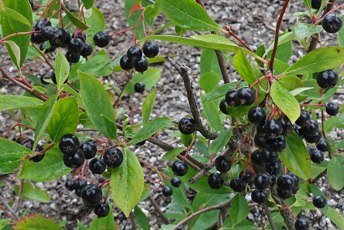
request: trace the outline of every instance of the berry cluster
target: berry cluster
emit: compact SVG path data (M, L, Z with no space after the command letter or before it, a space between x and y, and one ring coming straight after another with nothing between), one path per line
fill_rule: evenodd
M300 180L297 176L290 172L287 172L289 173L280 176L277 180L277 193L279 197L283 199L287 199L291 197L294 194L296 194L300 187L299 184Z
M233 89L229 90L226 94L225 99L222 100L219 107L220 107L220 109L224 114L228 115L227 106L236 107L240 105L248 106L252 104L253 103L255 99L255 95L254 91L250 88L245 87L238 90L237 89Z
M184 161L178 160L179 161L175 161L172 165L172 170L175 175L180 177L186 175L188 171L188 166ZM162 194L166 197L170 197L173 193L173 191L171 187L169 186L164 186L164 187L162 190ZM170 182L173 187L180 187L182 182L181 181L178 177L175 177L171 178Z

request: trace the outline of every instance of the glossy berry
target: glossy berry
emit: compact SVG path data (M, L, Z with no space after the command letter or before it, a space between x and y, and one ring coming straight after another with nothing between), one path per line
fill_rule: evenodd
M106 165L103 160L98 158L95 158L91 160L89 164L89 168L93 174L101 174L105 171L106 167Z
M104 152L103 159L105 163L107 166L112 168L120 166L123 161L123 155L121 151L119 149L115 148L109 148Z
M94 36L93 41L94 39L94 44L97 46L102 48L107 46L108 45L110 41L110 37L109 36L106 32L102 31L97 33Z
M331 13L324 17L324 18L322 22L323 29L327 32L330 33L336 33L342 28L342 24L343 24L342 20L340 16L334 13Z
M259 165L263 163L263 160L261 156L261 152L258 150L254 150L256 151L252 152L251 157L252 162L255 164Z
M306 148L310 156L312 155L315 150L315 148L313 146L309 145L307 146L306 147Z
M45 155L45 153L41 154L35 156L29 159L32 161L35 162L40 162L42 159L43 161L43 159ZM37 145L35 151L35 152L39 152L43 150L43 147L39 145Z
M140 60L142 56L142 52L140 48L141 47L135 46L134 47L130 47L127 51L127 55L128 59L130 59L134 61L135 64L138 60Z
M130 70L134 67L134 63L135 64L133 60L128 58L127 54L125 54L125 56L124 54L120 60L120 67L124 70Z
M324 156L323 153L319 150L314 150L310 156L312 162L317 163L315 164L319 164L324 160Z
M309 136L307 135L305 136L305 140L309 143L318 143L322 137L322 134L320 130L318 128L316 131Z
M304 135L302 131L301 132L301 127L295 124L293 125L293 129L298 136L299 136L301 140L304 139Z
M333 88L338 82L338 75L336 71L332 69L328 69L330 70L321 71L323 72L318 73L317 78L317 84L322 88L327 88L325 89Z
M271 182L271 178L270 177L267 173L258 173L254 179L254 184L257 189L265 189L269 186Z
M247 183L251 182L253 178L253 173L252 175L251 171L247 170L242 170L239 174L239 178L243 179L246 183Z
M45 80L50 79L51 79L51 75L47 73L43 74L40 76L41 83L45 85L48 85L50 83L45 81Z
M280 136L274 139L269 139L267 142L267 149L270 151L278 152L282 152L283 150L286 146L286 142L283 136Z
M74 154L78 151L80 144L79 140L78 139L75 135L71 134L67 134L62 137L61 138L59 142L59 147L60 151L66 155L70 155Z
M78 189L82 190L87 184L87 183L85 179L80 179L76 180L76 189Z
M305 126L301 128L302 132L306 135L304 136L312 136L312 134L313 134L319 129L319 125L318 124L315 120L311 119L306 123L306 125Z
M97 216L98 218L105 217L107 216L110 210L109 205L106 203L100 203L95 207L94 212Z
M329 149L329 144L327 140L322 138L323 139L320 139L317 145L316 144L317 149L323 152L328 151Z
M84 43L84 46L80 54L82 56L85 58L92 54L93 49L91 44L89 43Z
M47 26L51 26L51 24L50 20L47 19L47 18L44 18L40 19L37 23L36 22L33 26L34 31L42 31L43 28Z
M267 137L275 138L277 136L282 134L283 130L281 123L276 119L273 119L268 121L265 128L265 133L269 136Z
M165 186L162 190L162 194L166 197L170 197L172 195L173 191L171 187L167 186Z
M304 127L311 118L311 117L308 111L301 109L300 116L296 121L296 124L301 127Z
M338 114L339 110L339 108L338 104L331 102L329 102L326 106L326 111L330 116L334 116Z
M228 105L232 107L236 107L240 105L240 101L238 100L237 95L238 90L236 89L233 89L229 90L226 94L225 98L227 105Z
M284 115L285 116L282 116L277 120L281 123L283 131L282 132L283 135L287 135L293 130L293 126L291 122L288 117Z
M313 203L315 207L320 208L324 208L326 206L327 202L326 198L322 196L318 195L313 198Z
M299 184L300 180L300 178L296 176L296 175L291 172L287 172L289 173L285 174L289 176L293 179L294 183L294 187Z
M76 181L74 179L70 179L68 178L65 183L65 186L67 190L72 191L76 189Z
M300 188L300 185L298 184L294 186L292 191L294 195L295 194L296 194Z
M46 40L41 33L33 33L32 35L31 33L31 37L30 41L35 44L39 44L45 42Z
M250 105L254 102L255 98L255 96L254 91L250 88L246 88L246 87L238 90L237 94L237 98L240 102L241 105L249 106Z
M309 228L309 223L307 219L303 218L298 218L298 220L296 221L294 225L296 230L308 230Z
M139 93L143 93L145 89L145 84L142 82L137 82L136 84L135 82L134 88L135 92Z
M320 9L322 0L312 0L311 3L311 7L314 9L318 9L316 10Z
M256 146L262 149L264 149L266 146L266 139L263 137L265 136L263 136L258 133L257 133L254 138L254 142Z
M20 144L27 148L32 150L33 148L34 141L33 140L28 138L24 138Z
M231 187L233 191L238 192L244 192L246 187L246 181L242 180L244 179L238 178L233 178L230 183L230 187Z
M146 58L147 57L142 56L141 59L140 59L135 63L134 67L136 71L141 73L145 72L148 68L148 62Z
M294 181L292 177L286 174L284 175L283 175L279 177L278 177L277 181L277 185L279 189L284 189L291 190L294 186Z
M150 58L152 58L158 55L159 51L159 46L153 41L150 41L146 42L143 46L143 51L144 55Z
M80 58L80 54L78 53L72 53L68 51L67 50L66 56L65 54L67 60L69 61L67 62L74 63L75 63L79 62Z
M220 156L216 158L215 163L216 169L220 172L228 172L230 169L232 165L232 163L230 159L228 158L230 157L224 156Z
M95 156L97 152L97 148L95 142L91 141L88 141L84 143L80 146L80 149L84 152L85 158L86 159L91 159Z
M66 166L72 168L79 168L84 163L85 157L83 152L81 151L83 150L78 149L76 153L71 155L64 155L63 157L63 161Z
M278 157L277 153L272 151L262 150L261 153L261 158L262 158L264 162L269 163L273 163L277 162L279 158Z
M254 107L250 109L248 113L248 119L251 123L255 123L259 124L265 121L266 117L266 113L264 109L261 107Z
M227 115L228 115L228 112L226 106L227 108L227 104L225 99L224 99L220 102L219 107L221 112Z
M71 38L67 44L67 47L69 52L72 53L80 54L84 47L84 43L81 39L77 38L72 38L72 40Z
M82 40L82 41L86 41L87 35L84 31L78 31L78 36L76 37Z
M170 179L172 180L170 181L172 186L175 187L180 187L181 183L181 181L178 177L174 177Z
M189 135L196 131L196 123L194 119L190 117L183 117L179 122L178 126L179 130L182 134Z
M44 38L44 39L48 40L52 40L54 38L55 34L57 34L58 33L57 28L55 28L51 26L46 26L42 29L41 34Z
M269 200L269 194L267 190L263 189L258 189L254 190L251 194L252 201L259 204L264 203Z
M283 189L277 188L277 194L280 198L285 199L286 199L290 198L293 194L292 189Z
M187 162L186 164L184 161L178 160L179 161L175 161L172 165L172 169L173 173L177 176L183 176L187 174L188 170Z
M70 33L67 31L61 28L57 28L54 35L52 39L48 40L50 41L51 46L58 47L64 46L66 42L68 42L69 37L70 39Z
M93 184L89 184L84 187L81 192L81 196L86 206L92 207L96 207L100 202L102 197L102 192L98 185Z
M280 162L273 162L275 163L266 164L265 167L266 172L270 175L276 175L281 171L281 167L282 167Z
M215 172L211 174L210 174L208 178L208 182L209 186L213 189L218 189L222 187L224 182L224 180L222 176L221 175L221 174Z

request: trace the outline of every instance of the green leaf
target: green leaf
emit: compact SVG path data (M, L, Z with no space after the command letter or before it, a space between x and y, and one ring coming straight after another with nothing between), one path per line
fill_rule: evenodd
M130 94L135 93L134 86L135 83L139 82L143 82L145 85L145 90L148 90L152 88L158 81L160 77L161 73L162 70L158 68L148 68L143 74L139 73L136 73L132 78L130 82L128 83L123 92L123 94Z
M7 229L3 228L12 221L11 219L0 219L0 229L5 230ZM1 0L0 1L0 6L1 4Z
M304 56L291 66L284 74L293 75L303 74L308 74L322 71L340 66L344 61L344 48L340 47L324 47L319 49L314 50Z
M271 91L271 95L274 102L281 110L290 120L293 124L297 120L300 115L300 107L298 102L292 94L286 89L281 86L278 81L276 81L272 84Z
M343 164L339 159L338 157L333 157L330 161L328 166L327 169L327 174L331 187L338 191L342 189L344 186L344 177L338 175L344 175L344 169Z
M56 80L58 88L61 88L67 78L68 78L69 74L69 70L70 68L69 63L66 58L64 54L59 50L58 51L55 60L55 72Z
M123 149L123 162L119 167L113 168L110 181L110 184L112 188L112 197L116 205L122 210L126 217L128 217L131 211L136 205L140 198L143 191L144 183L144 178L142 169L140 164L138 160L134 154L127 149Z
M335 145L334 148L336 150L343 148L344 148L344 139L343 139Z
M106 55L97 55L95 56L94 56L84 63L79 63L72 65L69 79L71 80L75 80L79 79L78 72L79 71L80 71L93 76L98 77L103 76L98 73L102 73L104 71L111 73L112 72L110 67L106 65L112 60Z
M278 82L281 86L289 91L293 90L297 88L303 87L303 83L301 79L295 76L286 76L278 79Z
M150 185L145 183L144 186L142 194L139 200L139 202L145 201L149 196L150 194L150 189L151 189Z
M94 4L94 0L82 0L83 3L86 9L88 9L92 8L93 4Z
M104 123L109 137L112 139L116 139L116 140L119 144L119 141L117 137L117 127L116 123L113 122L113 121L106 117L102 114L100 114L100 116Z
M218 108L213 101L206 101L204 100L204 96L201 92L201 100L204 111L206 115L207 121L209 121L211 127L215 129L218 133L218 131L223 131L223 127L221 122L220 115L218 111Z
M72 23L74 25L80 29L83 30L87 30L89 27L76 17L63 5L65 4L62 4L63 9L65 12L67 16Z
M114 123L116 122L113 108L108 95L104 87L96 78L92 76L79 71L81 91L81 96L84 102L88 116L92 122L97 128L101 133L110 138L110 134L108 133L107 126L108 123L101 118L100 114L103 114L107 118Z
M137 206L135 206L134 211L135 220L136 220L138 224L142 227L143 230L150 230L150 227L149 222L147 217L141 209Z
M305 180L308 180L311 176L311 170L310 159L309 154L304 144L298 135L293 131L286 137L286 141L287 145L283 152L279 155L279 157L284 165L292 172L299 177Z
M314 26L310 24L302 23L297 23L293 28L293 32L300 43L301 44L307 44L306 48L309 45L306 43L306 39L310 37L310 36L314 34L319 33L323 30L323 27L320 25Z
M142 120L143 124L145 124L149 121L150 115L152 111L154 104L156 96L156 88L154 88L151 93L147 96L143 103L142 110Z
M174 148L174 149L167 152L163 155L162 160L166 160L164 161L171 160L175 160L176 157L182 152L186 150L184 147L177 147L179 148Z
M337 34L338 36L338 42L339 46L344 47L344 29L343 26ZM342 20L344 20L344 14L342 17Z
M13 226L15 230L26 230L30 229L41 230L49 229L50 230L63 230L59 225L52 220L48 218L41 215L32 215L24 217L20 220Z
M242 221L242 222L238 224L233 228L232 225L232 221L230 217L228 217L221 228L219 229L222 230L246 230L257 229L257 226L253 223L250 221L246 219Z
M54 147L47 151L42 161L38 162L34 162L29 160L25 160L22 168L17 178L20 179L24 179L39 182L50 181L61 177L71 172L71 169L65 166L63 162L63 155L59 150L58 146L54 146Z
M20 49L17 44L13 41L6 41L5 39L5 44L8 45L8 46L12 52L12 55L14 56L11 56L12 60L17 67L21 66L20 62L21 60L20 55L21 57L20 53Z
M1 20L2 38L20 31L21 32L28 32L32 31L32 14L31 7L28 1L16 0L4 0L3 2L5 6L5 11L0 11L1 16ZM19 66L17 63L18 52L16 46L12 46L16 48L13 50L10 44L5 44L11 59L19 70L23 64L26 58L29 48L31 34L25 35L19 35L8 38L6 41L12 41L19 47L20 51L20 57Z
M93 222L92 220L90 227L87 229L90 230L116 230L119 228L115 227L113 212L113 204L111 203L109 203L109 210L110 208L109 214L105 217L100 218L96 217L94 217Z
M168 18L179 26L186 29L190 30L199 31L212 31L216 30L216 31L221 29L215 22L199 4L192 0L175 1L173 0L156 0L163 12Z
M234 62L233 64L235 68L243 80L244 80L250 85L256 81L256 78L251 66L242 49L240 49L234 56Z
M213 72L208 72L206 73L201 75L200 79L199 80L199 84L202 89L207 93L208 93L214 89L218 84L221 78L217 73Z
M39 114L37 124L35 128L35 138L34 142L33 149L35 149L41 136L42 136L49 123L54 111L54 106L55 108L56 101L59 95L57 92L55 95L51 96L49 100L45 102Z
M331 118L326 120L324 124L325 128L325 133L328 133L329 132L334 128L338 126L343 124L344 122L344 113L341 113L340 115L332 117Z
M157 3L153 3L155 4L148 5L145 9L144 15L145 19L153 19L161 13L161 10L158 4Z
M141 130L127 143L127 146L133 145L145 140L150 137L155 133L161 130L166 126L170 124L173 120L166 117L161 117L163 118L158 118L151 121L145 124Z
M194 134L187 135L185 134L181 134L181 141L185 147L191 146L190 145L192 142Z
M200 62L200 67L201 75L211 72L215 72L218 76L222 75L218 60L216 54L214 50L205 48L202 52Z
M341 229L344 229L344 218L341 213L338 212L334 209L330 207L328 207L327 210L321 210L333 223Z
M223 147L227 145L232 135L232 128L229 129L224 131L220 133L220 134L209 146L208 151L209 155L219 152Z
M205 98L204 99L205 101L212 100L222 97L224 97L228 90L233 89L234 89L238 82L230 82L232 83L227 83L220 86L215 87L210 93L206 94ZM244 83L240 85L246 86L248 85Z
M17 167L19 166L22 161L21 157L22 158L28 155L33 151L17 143L4 138L0 138L0 147L1 145L0 152L0 174L8 174L14 172Z
M105 29L105 21L103 13L98 9L94 7L92 7L92 14L90 17L86 17L86 22L88 27L90 27L87 30L87 37L86 41L92 44L93 44L93 38L96 33L100 31L104 31ZM87 71L83 70L81 71L85 72Z
M23 186L22 195L23 199L24 198L30 199L45 203L50 201L50 195L45 191L38 189L39 188L34 188L32 184L28 182L24 182ZM15 185L15 191L16 195L19 195L19 185Z
M250 209L248 205L247 201L244 196L239 193L237 193L237 195L232 199L231 204L231 208L229 209L230 215L230 219L231 217L233 227L237 224L241 222L246 218L249 213Z
M44 102L40 100L33 97L30 97L18 95L0 95L0 111L10 110L15 109L37 108L41 108L44 103Z
M67 134L73 134L76 130L79 118L79 112L78 105L74 97L66 97L68 98L63 98L57 101L51 118L49 124L47 128L49 135L54 143L58 143L61 137Z

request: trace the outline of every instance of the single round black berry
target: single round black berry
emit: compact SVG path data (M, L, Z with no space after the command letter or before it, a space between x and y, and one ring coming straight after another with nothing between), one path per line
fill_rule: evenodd
M123 161L123 155L121 151L119 149L115 148L109 148L104 152L103 159L106 165L112 168L120 166Z
M89 164L89 168L93 174L101 174L105 171L106 167L106 165L103 160L98 158L95 158L91 160Z
M253 191L251 195L252 201L259 204L264 203L269 200L269 194L267 190L263 189L257 189Z
M57 28L55 28L51 26L46 26L42 29L41 34L44 38L44 39L48 40L52 40L54 38L55 34L57 34L58 33Z
M68 42L69 37L70 39L70 33L64 29L60 28L57 28L54 35L52 39L49 40L51 45L51 46L58 47L64 46L66 42Z
M177 176L182 176L186 175L188 171L188 167L187 163L183 162L185 161L177 160L179 161L175 161L172 165L172 169L173 173Z
M145 89L145 84L142 82L137 82L136 84L135 82L134 88L135 92L139 93L143 93Z
M305 135L306 136L311 136L319 129L319 125L318 124L315 120L311 119L306 123L306 125L300 129L302 130L302 131Z
M208 182L209 186L213 189L218 189L222 187L224 182L224 180L222 176L221 175L221 174L215 172L211 174L210 174L208 178Z
M84 43L81 39L77 38L72 38L72 40L71 38L67 44L68 51L71 53L80 54L84 47Z
M67 190L72 191L76 189L76 181L74 179L70 179L68 178L65 183L65 186Z
M292 189L294 186L294 181L292 177L287 174L280 176L277 180L277 184L278 188L284 190L282 189L292 190Z
M266 133L268 137L273 138L282 134L283 130L281 123L276 119L271 119L273 120L268 120L268 121L265 127L265 133Z
M92 54L93 49L91 44L89 43L84 43L84 46L80 54L82 56L85 58Z
M179 122L178 126L179 130L182 134L189 135L196 131L196 123L194 119L190 117L183 117Z
M70 155L74 154L78 151L80 144L79 140L78 139L75 135L71 134L67 134L62 137L61 138L59 142L59 148L62 153L66 155Z
M215 163L216 169L220 172L228 172L230 169L232 165L232 163L230 159L228 158L230 157L224 156L220 156L216 158Z
M324 18L322 22L323 29L327 32L330 33L336 33L342 28L342 24L343 24L342 20L340 16L334 13L331 13L324 17Z
M44 73L46 74L42 74L40 77L41 83L45 85L48 85L50 83L45 81L45 80L50 79L51 79L51 75L48 73Z
M257 133L254 138L254 142L256 146L262 149L264 149L266 146L266 140L264 136L257 132Z
M130 47L127 51L127 55L128 59L130 59L134 61L135 64L138 60L140 60L142 56L142 52L140 48L141 47L135 46L134 47Z
M110 210L109 205L106 203L100 203L95 207L94 212L97 216L98 218L105 217L107 216Z
M33 140L28 138L24 138L20 144L27 148L32 150L33 148L34 141Z
M307 135L305 136L305 140L309 143L318 143L322 137L322 134L320 130L318 128L313 134L309 136Z
M301 132L301 127L296 124L294 124L293 127L293 129L298 136L299 136L301 140L304 139L304 135L302 131Z
M85 158L86 159L91 159L95 156L97 152L97 148L95 142L91 141L88 141L84 143L80 146L80 149L84 152Z
M45 42L46 40L41 33L35 33L31 34L31 39L30 39L32 43L37 44L39 44Z
M304 127L311 118L311 117L308 111L301 109L300 116L296 121L296 124L301 127Z
M140 59L136 62L134 66L136 71L141 73L145 72L148 68L148 62L146 58L147 57L142 56L141 59Z
M296 221L294 225L296 230L308 230L309 228L309 223L307 219L303 218L298 218L298 220Z
M42 31L43 28L47 26L51 26L51 24L50 20L46 18L44 18L40 19L37 23L36 22L33 26L34 31Z
M76 153L71 155L64 155L63 157L63 161L66 166L72 168L79 168L84 163L85 157L83 152L81 151L83 150L78 149Z
M227 108L227 104L225 99L224 99L220 102L219 107L221 112L227 115L228 115L228 112L226 106Z
M254 107L250 109L248 113L248 119L250 122L259 124L265 121L266 117L266 113L264 109L261 107Z
M68 51L67 50L66 56L65 54L67 60L69 61L67 62L74 63L75 63L79 62L80 58L80 54L78 53L72 53Z
M271 178L270 177L267 173L258 173L254 179L254 184L257 189L265 189L269 186L271 182Z
M239 192L244 192L246 187L246 181L240 178L233 178L230 183L230 187L234 190L232 191Z
M317 84L322 88L327 88L325 89L333 88L338 82L338 75L336 71L332 69L328 69L330 70L321 71L323 72L318 73L317 78Z
M278 159L278 155L277 153L272 151L262 150L261 153L261 157L266 163L270 163L271 164L277 162L279 158Z
M329 144L327 140L322 138L323 139L320 139L317 145L316 144L317 149L323 152L328 151L329 149Z
M238 90L237 95L237 99L240 101L241 105L249 106L250 105L254 102L255 98L255 96L254 91L250 88L246 88L246 87Z
M327 199L325 197L318 195L313 198L313 203L315 207L319 208L323 208L325 207L327 203Z
M254 164L261 165L263 162L263 160L261 156L261 151L257 150L256 149L253 153L252 151L251 158L251 159Z
M77 38L81 39L82 41L86 41L87 37L87 35L84 31L80 31L79 29Z
M311 3L311 7L314 9L318 9L316 10L320 9L322 1L323 0L312 0Z
M78 189L82 190L87 184L87 183L85 179L80 179L76 180L76 189Z
M225 98L227 105L228 105L232 107L236 107L240 105L240 102L237 97L237 91L238 93L237 89L233 89L229 90L226 94Z
M280 198L285 199L286 199L290 198L293 194L293 193L292 189L288 190L289 189L283 189L277 188L277 194Z
M92 207L96 207L100 202L102 197L102 192L98 185L93 184L89 184L84 187L81 192L81 196L86 206Z
M287 135L293 130L293 126L291 122L288 117L284 115L285 116L282 116L277 120L281 123L283 131L282 132L283 135Z
M271 139L267 140L266 145L267 143L267 149L270 151L278 152L282 152L283 150L286 146L286 142L283 136L281 136L274 139Z
M106 32L102 31L97 33L94 36L93 41L94 39L94 44L97 46L102 48L107 46L108 45L110 41L110 37L109 36Z
M331 102L329 102L326 106L326 111L330 116L334 116L338 114L339 110L339 108L338 104Z
M170 197L171 196L173 192L171 187L167 186L165 186L162 191L162 194L166 197Z
M127 71L132 69L133 68L135 64L133 60L128 58L127 54L125 54L125 56L124 54L120 60L120 66L123 70L127 70Z
M32 161L35 162L40 162L42 159L43 161L43 159L45 155L45 153L42 153L44 154L40 154L33 157L29 159ZM35 151L35 152L39 152L43 151L43 147L39 145L37 145Z
M153 41L150 41L146 42L143 46L143 51L144 55L150 58L152 58L158 55L159 51L159 46Z
M277 175L281 170L281 166L282 168L280 161L279 163L278 161L273 163L267 164L265 165L265 169L268 174L273 175Z
M315 149L317 150L314 150L310 156L312 162L317 163L315 164L319 164L324 160L324 156L323 153L319 150Z
M180 187L181 183L181 181L178 177L174 177L170 179L172 180L170 181L172 186L175 187Z

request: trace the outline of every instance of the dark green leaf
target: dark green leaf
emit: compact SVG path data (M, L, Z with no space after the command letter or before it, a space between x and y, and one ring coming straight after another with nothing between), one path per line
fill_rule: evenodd
M221 228L219 229L222 230L246 230L257 229L257 226L253 223L250 221L246 219L242 221L242 222L238 224L233 228L232 221L230 217L228 217Z
M209 227L213 226L216 221L218 221L219 210L213 210L201 214L192 221L193 225L192 230L197 230L205 228L205 229L209 229Z
M82 1L84 4L86 9L89 9L93 6L94 0L82 0Z
M207 93L208 93L214 89L218 84L221 78L217 73L213 72L208 72L206 73L201 75L200 79L199 80L199 84L202 89Z
M234 66L237 71L243 80L244 80L250 85L256 81L256 78L253 71L251 65L241 48L234 56Z
M222 75L219 64L216 54L214 50L205 48L202 52L201 57L200 63L200 67L201 75L211 72L215 72L218 76Z
M209 122L211 127L215 129L217 131L223 131L223 127L221 122L220 115L218 111L218 108L213 101L206 101L204 100L204 96L201 92L201 100L204 111L206 115L206 117Z
M250 209L248 205L247 201L245 197L239 193L237 193L237 195L232 199L231 204L231 208L229 209L230 215L232 221L232 225L233 227L244 220L247 216L249 213Z
M344 186L344 177L338 175L344 175L344 169L343 164L339 159L338 157L333 157L330 161L327 170L327 174L331 187L338 191L342 189Z
M153 68L151 67L142 74L141 73L137 73L133 76L131 80L127 85L123 92L123 94L130 94L135 93L134 86L135 83L139 82L143 82L145 85L145 90L148 90L152 88L158 81L160 77L161 73L162 70L158 68Z
M45 203L50 201L50 195L45 191L41 190L37 188L34 188L32 184L28 182L24 182L23 187L22 194L21 194L23 198L25 198L35 200L39 202ZM15 189L16 196L17 195L19 195L19 185L16 185L14 189Z
M220 134L209 146L208 151L209 155L211 155L220 151L223 147L227 145L232 135L232 128L229 129L224 131L220 133Z
M206 94L205 98L204 99L205 101L212 100L216 99L220 97L224 97L228 90L232 89L236 88L234 87L239 83L235 82L230 82L232 83L227 83L220 86L215 87L210 93ZM247 84L242 84L243 86L247 86Z
M117 137L117 127L116 123L111 120L103 115L104 114L100 114L100 116L104 123L109 137L112 139L116 139L119 144L119 141Z
M68 78L69 74L69 70L70 68L69 63L64 55L59 49L55 58L55 70L56 80L58 88L61 88L67 78Z
M344 219L343 215L331 207L329 207L325 210L321 210L333 223L341 229L344 229Z
M92 7L92 14L90 17L86 17L86 22L88 27L90 27L87 30L87 39L86 41L92 44L93 44L93 38L96 33L105 30L105 21L103 13L98 9L94 7ZM85 72L87 71L83 70L81 71ZM90 72L89 74L91 74Z
M134 211L135 220L136 220L138 224L142 227L143 230L150 230L150 227L149 222L147 217L141 209L137 206L135 206Z
M70 80L75 80L79 79L78 72L77 73L78 70L90 75L97 77L102 76L97 73L104 71L109 71L111 74L111 69L107 64L112 60L106 55L96 55L84 63L78 63L72 66L70 73Z
M147 96L143 103L142 110L142 120L143 124L145 124L149 121L150 115L152 111L154 104L156 96L156 88L154 88L151 93Z
M332 117L331 118L326 120L324 124L325 128L325 133L328 133L329 132L334 128L338 126L343 124L344 122L344 113L341 113L340 115Z
M52 220L48 218L41 215L39 215L35 214L37 215L32 215L24 217L13 226L15 230L25 230L30 229L41 230L45 229L54 230L63 230L59 225Z
M193 138L193 134L188 135L182 134L181 135L181 141L185 147L191 146L190 145L192 142Z
M344 47L344 28L343 26L337 34L338 34L338 42L339 46ZM342 17L342 20L344 20L344 14Z
M82 30L87 30L88 28L89 27L85 24L79 19L72 14L64 5L63 3L62 5L63 9L65 12L70 21L77 27Z
M41 108L44 103L44 102L40 100L33 97L30 97L18 95L0 95L0 111L16 109L33 108Z
M176 148L167 152L163 155L162 160L166 160L164 161L171 160L175 160L176 157L182 152L186 150L184 147L179 147L177 148Z

